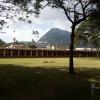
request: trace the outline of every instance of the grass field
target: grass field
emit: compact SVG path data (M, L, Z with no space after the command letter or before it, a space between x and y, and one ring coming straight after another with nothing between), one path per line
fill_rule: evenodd
M61 67L65 68L68 67L69 63L69 58L9 58L5 59L0 59L0 64L8 64L19 65L27 67L51 67L49 68L54 67L58 67L63 68ZM88 68L100 68L100 58L99 58L93 57L95 58L74 58L75 68L85 67Z
M89 80L91 79L95 79L96 80L100 83L100 58L76 58L74 59L75 65L75 69L77 73L76 75L70 75L68 72L68 58L18 58L14 59L0 59L0 100L91 100L91 84ZM95 100L100 100L100 96L96 97L95 96ZM100 91L99 92L96 91L98 94Z

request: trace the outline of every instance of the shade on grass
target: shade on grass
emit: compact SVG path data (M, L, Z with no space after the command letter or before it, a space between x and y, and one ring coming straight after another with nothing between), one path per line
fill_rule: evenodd
M3 60L1 59L3 61L5 60L5 63L1 62L4 64L0 64L0 100L90 100L91 98L91 85L89 81L87 80L91 79L95 79L99 81L100 83L100 68L85 68L87 67L78 68L76 69L77 73L77 75L71 75L67 72L67 68L63 66L51 66L51 65L46 67L46 65L45 66L35 67L33 63L34 62L30 63L30 66L28 66L31 59L26 59L28 60L22 59L16 59L16 61L14 62L10 62L10 60L13 61L15 60L13 59L8 59L8 60L4 59ZM46 64L52 64L53 63L58 61L51 62L51 59L44 59L43 61L47 60ZM100 100L100 97L97 97L99 98L95 100ZM94 61L92 60L91 60L92 62ZM44 64L46 63L44 62L43 62ZM32 64L33 64L32 67L31 64ZM26 62L26 66L25 64Z
M63 71L59 68L50 68L36 67L32 68L20 66L10 65L0 65L0 100L90 100L90 82L87 80L91 78L96 78L96 76L100 76L100 70L98 69L88 69L84 71L80 71L82 72L77 74L79 75L69 75L64 69ZM92 74L95 72L97 74Z

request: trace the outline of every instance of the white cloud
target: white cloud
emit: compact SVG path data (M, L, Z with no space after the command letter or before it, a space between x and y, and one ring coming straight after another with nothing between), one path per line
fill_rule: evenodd
M70 23L67 19L63 11L59 9L53 9L46 7L45 9L41 11L41 13L38 18L37 18L33 16L31 16L31 18L33 22L32 24L28 24L25 22L21 22L17 20L15 21L11 21L13 22L8 23L11 27L8 29L4 28L4 29L6 32L6 34L0 34L0 39L1 37L4 41L9 42L11 42L12 41L14 37L19 41L31 41L32 39L32 38L37 41L40 37L44 35L46 32L52 28L58 28L70 31L71 24ZM40 34L39 37L32 35L32 31L34 30L38 30ZM14 31L15 29L15 33Z

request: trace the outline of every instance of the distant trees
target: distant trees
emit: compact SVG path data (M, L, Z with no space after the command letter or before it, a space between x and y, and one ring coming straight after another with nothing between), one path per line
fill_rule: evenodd
M7 43L0 39L0 47L6 47Z
M21 45L22 45L26 48L31 48L32 49L37 48L35 41L32 39L32 41L20 41L22 42L16 41L16 44Z
M31 42L28 42L26 43L27 47L31 48L32 49L37 48L35 41L34 42L33 38Z

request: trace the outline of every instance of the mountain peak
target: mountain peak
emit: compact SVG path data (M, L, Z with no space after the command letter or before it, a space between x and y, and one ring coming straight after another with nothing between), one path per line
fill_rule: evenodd
M67 31L62 29L56 28L52 28L48 31Z
M59 30L61 29L58 28L54 28L50 29L50 31Z
M54 45L61 45L62 42L62 45L67 45L65 46L69 47L70 41L70 32L68 32L68 31L57 28L53 28L47 32L44 36L40 38L38 42L45 43L46 41L47 44Z

